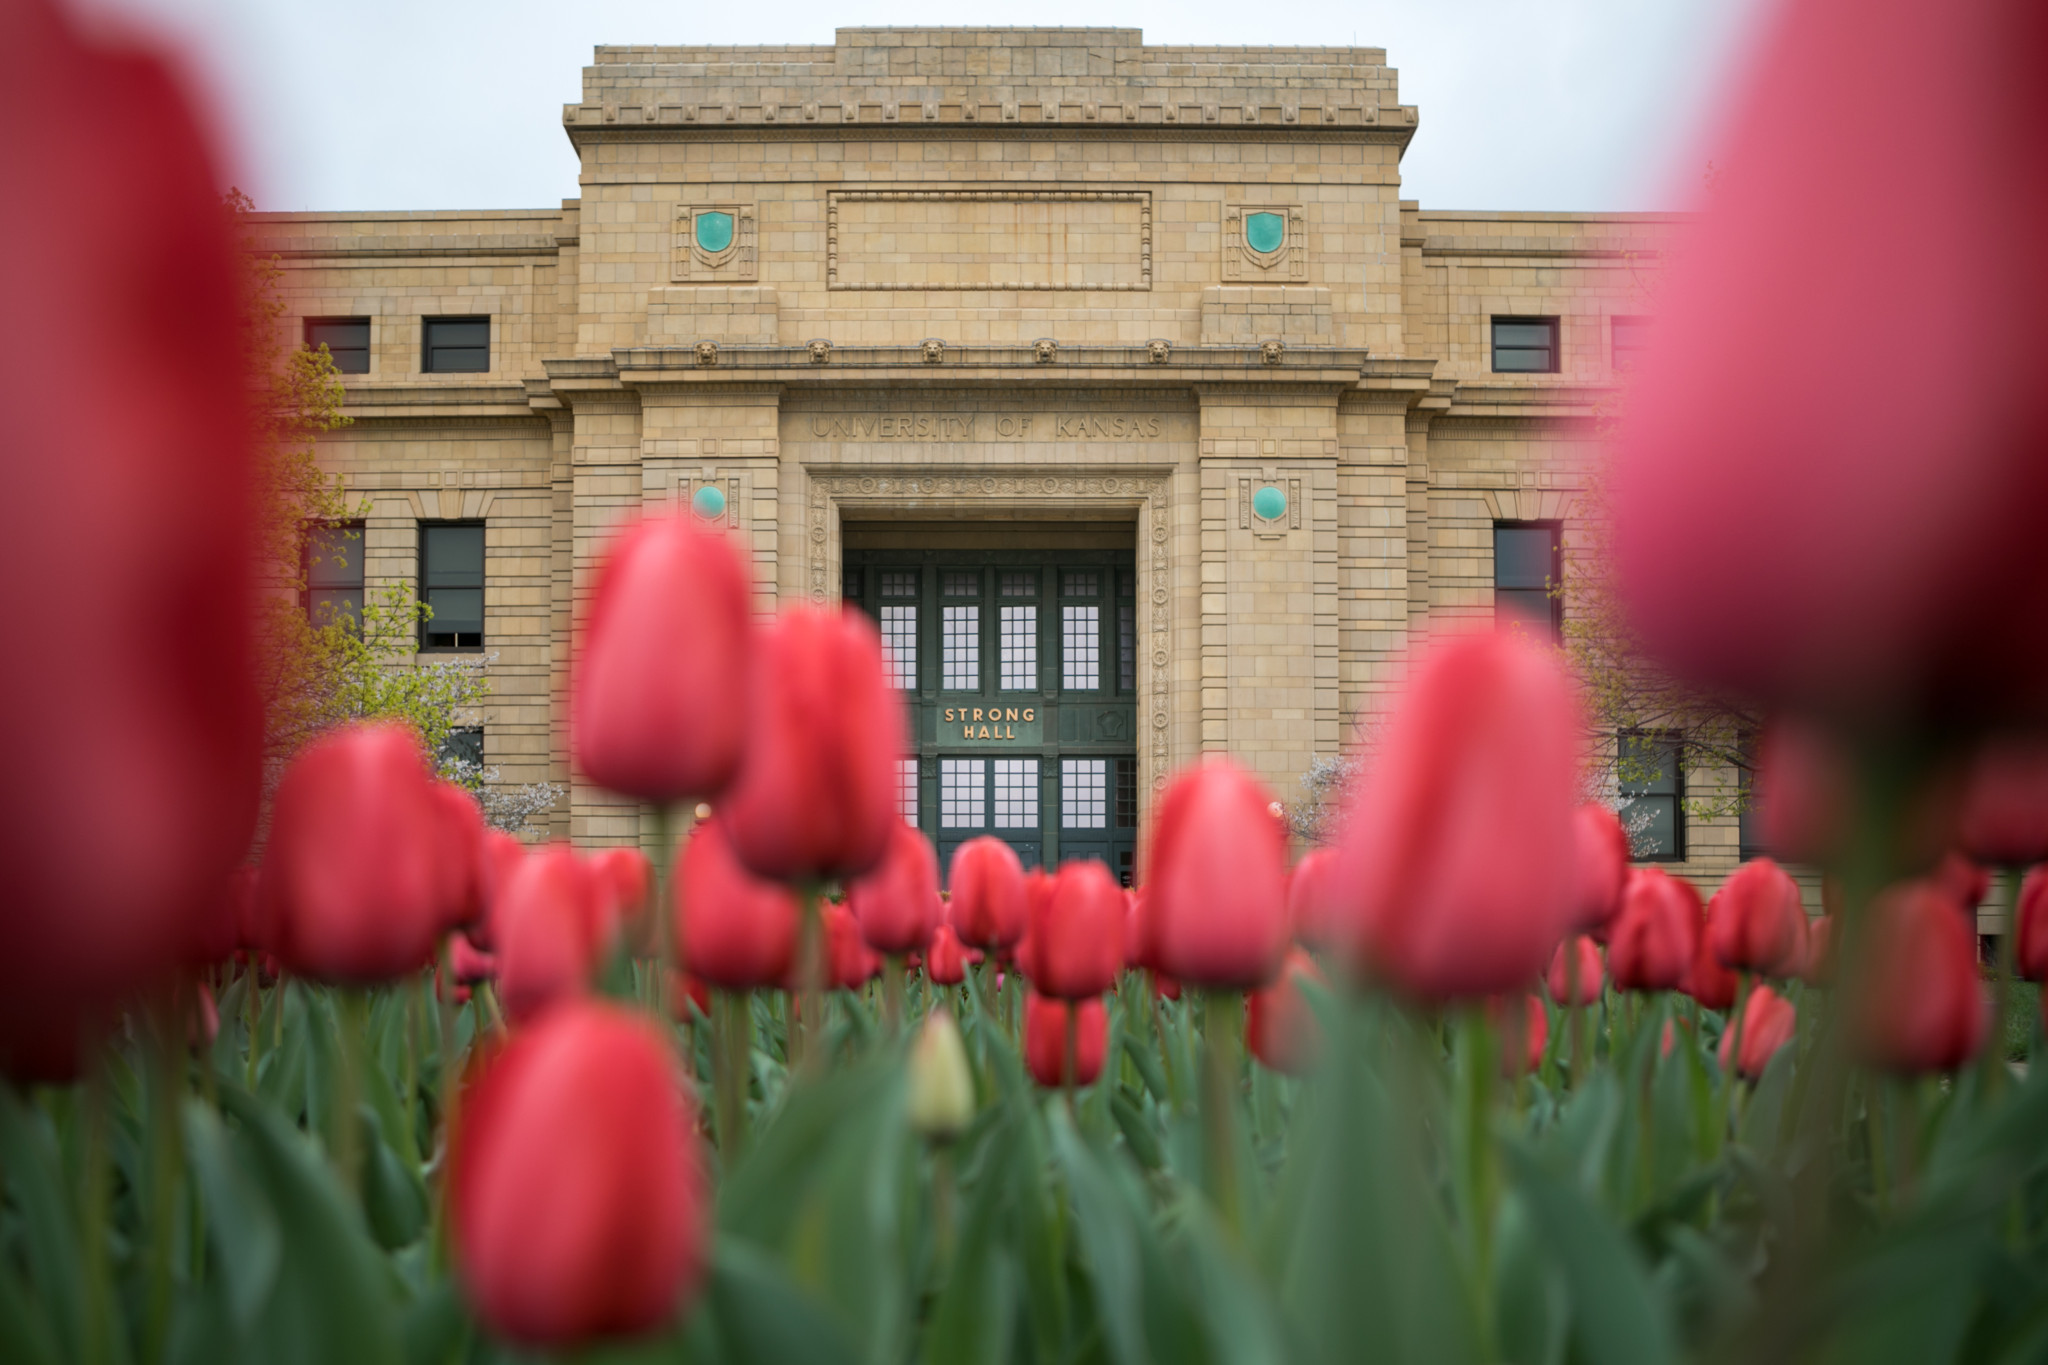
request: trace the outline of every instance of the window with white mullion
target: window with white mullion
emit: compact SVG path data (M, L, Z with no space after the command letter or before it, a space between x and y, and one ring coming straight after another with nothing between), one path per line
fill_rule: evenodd
M1062 686L1067 689L1094 690L1100 687L1100 608L1093 605L1063 605L1062 609Z
M1037 658L1037 618L1035 605L1005 605L1000 608L1001 635L1000 639L1001 687L1006 690L1029 690L1038 687Z
M947 829L978 829L986 826L986 801L987 759L942 759L941 764L941 827Z
M914 758L897 759L897 792L899 812L904 820L914 826L918 822L919 808L918 761Z
M1073 759L1062 759L1061 789L1062 827L1069 829L1102 829L1107 827L1108 807L1108 759Z
M885 605L880 608L880 625L886 660L892 683L899 690L909 692L917 689L917 607L913 605Z
M1039 825L1039 759L994 759L994 827L1001 829L1036 829Z
M979 660L980 626L978 605L948 605L943 607L942 665L944 689L978 691L980 687Z

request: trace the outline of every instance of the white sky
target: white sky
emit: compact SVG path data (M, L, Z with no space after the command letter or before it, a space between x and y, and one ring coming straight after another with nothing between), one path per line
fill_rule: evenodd
M598 43L827 43L835 27L977 23L1140 27L1148 44L1362 44L1386 48L1404 102L1420 106L1420 130L1403 160L1404 196L1434 208L1505 210L1613 210L1676 207L1697 190L1712 100L1738 58L1764 0L1303 0L1185 0L1171 7L1126 0L1040 0L1033 4L787 0L777 5L680 3L674 0L74 0L95 13L176 35L210 87L230 148L232 175L265 209L310 210L547 207L576 194L576 161L562 129L559 106L580 98L581 69Z

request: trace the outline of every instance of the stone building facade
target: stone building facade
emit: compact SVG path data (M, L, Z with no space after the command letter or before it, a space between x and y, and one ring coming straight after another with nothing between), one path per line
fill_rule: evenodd
M1625 364L1665 224L1655 215L1431 211L1401 197L1401 158L1419 125L1380 49L1154 47L1133 30L845 29L830 47L600 47L562 124L582 160L577 197L540 211L264 215L295 321L345 355L349 425L323 442L326 460L371 507L362 538L365 581L429 580L436 526L481 525L481 636L450 635L493 656L483 752L508 780L568 784L552 832L594 843L638 838L641 815L570 772L563 692L575 610L608 527L626 510L686 502L752 547L760 602L855 600L884 624L913 707L920 747L905 767L905 801L941 843L993 826L1038 856L1129 856L1129 831L1166 772L1208 750L1231 751L1290 800L1315 756L1337 754L1428 623L1528 606L1568 529L1597 415ZM1711 879L1735 860L1733 820L1685 831L1686 864Z

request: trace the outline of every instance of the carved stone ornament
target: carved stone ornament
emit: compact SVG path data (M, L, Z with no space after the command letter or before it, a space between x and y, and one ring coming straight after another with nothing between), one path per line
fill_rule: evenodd
M811 340L807 343L807 350L811 362L815 364L827 364L831 358L832 344L828 339L819 338Z
M923 359L926 363L937 364L943 361L946 347L943 340L935 338L928 338L921 343L921 351Z
M1228 204L1224 210L1222 277L1227 281L1271 283L1306 279L1308 258L1305 213L1299 204Z
M1154 364L1165 364L1170 356L1172 347L1169 341L1161 339L1154 339L1149 342L1147 347L1149 360Z
M717 343L711 340L702 340L696 343L694 350L697 363L702 367L712 367L718 365L719 351Z
M1280 362L1285 348L1283 343L1277 339L1269 339L1261 343L1261 357L1264 364L1277 366Z
M746 282L757 278L756 220L754 206L745 202L704 205L677 205L671 251L671 279L675 282Z
M1035 340L1033 349L1035 361L1041 364L1051 363L1057 357L1057 344L1055 340L1047 338Z

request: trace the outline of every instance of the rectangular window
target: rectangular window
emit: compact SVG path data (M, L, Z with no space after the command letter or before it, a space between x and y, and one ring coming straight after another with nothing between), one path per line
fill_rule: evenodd
M901 691L912 692L917 689L917 630L918 608L914 605L884 605L879 608L880 628L887 666L894 686Z
M1116 765L1115 810L1115 827L1119 829L1136 829L1138 825L1138 801L1137 760L1133 758L1120 758L1114 761Z
M310 527L305 541L305 587L301 603L316 629L345 620L359 629L364 600L363 524L353 522Z
M1108 759L1062 759L1062 827L1069 829L1102 829L1107 827L1108 805Z
M1758 747L1755 733L1743 736L1740 752L1745 766L1736 771L1741 802L1738 815L1738 856L1744 860L1766 855L1768 851L1763 838L1756 776L1758 769Z
M978 573L970 571L946 571L942 576L942 591L946 597L979 597L981 590L981 579Z
M999 829L1036 829L1039 825L1039 761L1035 758L994 760L994 789L995 827Z
M1062 611L1062 686L1074 690L1092 690L1100 687L1100 608L1092 605L1063 605Z
M1119 574L1117 615L1118 637L1118 690L1127 693L1134 692L1136 685L1136 607L1133 575Z
M915 826L918 820L919 800L919 764L916 758L897 759L897 796L899 813L906 822Z
M1032 598L1038 595L1038 577L1035 573L1006 571L999 576L999 595L1006 598Z
M1562 577L1561 526L1555 523L1496 523L1494 527L1494 581L1496 625L1519 624L1544 638L1555 641L1562 638L1562 600L1554 591Z
M323 345L327 348L336 370L344 374L367 374L370 367L370 319L366 317L311 317L304 319L303 340L306 350L316 350Z
M1066 570L1062 573L1061 596L1066 597L1095 597L1099 595L1099 577L1094 571L1082 570Z
M859 603L863 595L863 579L861 570L857 568L844 568L842 576L842 600L848 603Z
M1001 687L1006 690L1029 690L1038 687L1036 647L1037 643L1037 618L1035 605L1001 605L1000 610L1000 659Z
M481 648L483 641L485 534L484 523L421 523L419 600L432 611L422 628L423 649Z
M979 690L979 607L974 605L945 605L943 609L942 662L943 672L943 687L949 690Z
M883 571L878 576L879 595L883 598L915 598L918 592L917 575L914 571Z
M987 776L987 759L942 759L941 764L941 827L948 829L978 829L986 826L985 791Z
M484 761L484 730L480 727L459 727L450 730L442 743L439 756L443 764L451 762L481 768Z
M1554 317L1493 317L1491 323L1492 371L1508 373L1557 373L1559 368L1559 320Z
M1654 731L1626 733L1619 736L1621 806L1617 814L1630 837L1632 857L1653 861L1678 861L1684 858L1683 781L1681 744L1674 736Z
M428 373L484 373L490 370L490 320L488 316L476 317L431 317L423 319L422 354L422 371Z
M1651 318L1639 316L1614 316L1610 319L1611 367L1616 373L1627 373L1635 368L1647 344Z

